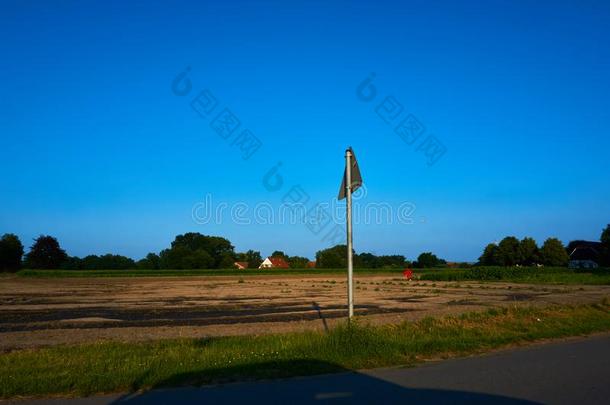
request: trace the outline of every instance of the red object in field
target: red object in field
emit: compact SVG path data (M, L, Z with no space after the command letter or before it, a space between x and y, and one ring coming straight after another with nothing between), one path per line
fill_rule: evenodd
M410 269L408 268L404 270L403 273L404 278L408 279L406 280L411 280L411 279L413 275L413 271Z

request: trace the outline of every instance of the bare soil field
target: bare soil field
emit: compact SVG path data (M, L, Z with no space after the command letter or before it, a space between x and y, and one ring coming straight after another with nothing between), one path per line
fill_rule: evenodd
M189 277L66 278L45 279L10 277L0 278L0 351L60 344L84 343L105 340L139 341L150 339L272 333L328 328L346 315L346 277L330 275L268 276L245 276ZM597 302L610 296L610 286L548 285L531 285L511 283L406 281L391 275L364 275L356 277L355 293L356 313L363 321L376 324L418 319L426 316L452 314L507 305L534 305L569 304Z

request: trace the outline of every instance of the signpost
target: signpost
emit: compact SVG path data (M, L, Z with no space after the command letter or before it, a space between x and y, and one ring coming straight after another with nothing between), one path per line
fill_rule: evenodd
M350 321L354 314L353 291L353 243L352 220L352 194L356 189L362 185L362 179L358 165L353 151L350 146L346 151L345 156L346 165L343 179L339 193L338 200L346 198L346 222L347 244L347 265L348 313L348 318Z

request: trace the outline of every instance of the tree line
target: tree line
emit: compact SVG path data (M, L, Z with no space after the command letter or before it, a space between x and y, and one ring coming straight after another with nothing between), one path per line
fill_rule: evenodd
M115 269L207 269L232 268L235 262L247 262L250 268L256 268L262 263L263 259L259 251L251 250L244 252L236 252L234 247L228 239L222 237L203 235L199 233L187 233L176 236L170 247L157 253L151 252L141 259L137 261L125 256L113 254L97 255L88 255L84 257L69 256L55 237L47 235L41 235L35 239L28 253L24 255L24 246L15 234L5 234L0 240L0 271L14 272L22 268L43 269L88 270ZM271 256L284 258L291 268L306 268L309 262L308 257L296 256L290 256L281 251L274 251Z
M371 253L365 252L358 254L353 250L353 264L354 268L369 268L373 269L382 268L403 268L408 267L421 268L442 267L448 263L444 260L439 258L431 252L425 252L420 254L415 262L408 261L404 255L382 255L378 256ZM347 266L347 245L337 245L330 248L321 250L316 253L316 267L321 268L343 268Z
M4 234L0 240L0 271L16 271L23 267L37 269L93 270L104 269L207 269L232 268L235 262L248 262L250 268L257 268L262 261L261 253L257 251L235 252L235 248L227 238L212 236L192 232L177 235L169 247L157 253L151 252L137 262L126 256L111 254L99 255L90 255L83 257L70 256L61 247L57 239L48 235L42 235L35 239L28 253L24 255L24 246L15 234ZM540 248L533 238L527 237L520 240L513 236L507 236L498 243L491 243L486 246L477 264L487 266L532 266L536 265L557 266L566 266L569 260L568 252L577 241L570 242L567 249L558 238L548 238ZM405 267L426 268L447 266L447 262L431 252L421 253L415 261L409 262L404 255L376 255L365 252L358 254L354 253L354 268L401 268ZM316 268L346 268L347 245L338 245L333 247L316 252ZM600 239L602 247L600 265L610 266L610 224L602 232ZM271 256L284 258L291 268L306 268L309 262L308 258L300 256L290 256L281 251L274 251ZM461 267L468 265L463 263Z
M228 268L233 267L234 261L247 261L259 264L262 260L259 252L250 250L243 253L237 253L229 240L221 237L203 235L199 233L186 233L175 237L169 248L163 250L157 254L153 252L149 253L142 259L137 261L125 256L112 254L99 255L90 255L83 257L69 256L61 247L57 239L48 235L42 235L35 239L28 253L24 255L24 249L18 237L13 234L5 234L0 241L0 267L2 271L16 271L21 268L81 270L116 269L173 269Z
M235 262L247 262L250 268L257 268L263 261L260 251L250 250L243 252L235 252L235 248L228 239L222 237L203 235L199 233L186 233L176 236L169 248L156 253L152 252L137 261L125 256L113 254L97 255L88 255L84 257L69 256L61 247L57 239L48 235L42 235L35 239L28 253L24 255L24 248L18 237L13 234L5 234L0 241L0 270L5 271L16 271L23 267L35 269L91 270L114 269L120 270L129 269L209 269L232 268ZM361 268L401 268L406 266L421 267L436 267L447 263L430 252L422 253L415 262L409 262L403 255L383 255L379 256L366 252L354 256L354 266ZM347 247L343 244L316 252L316 267L325 268L338 268L346 266ZM270 256L283 258L291 268L306 268L310 261L308 257L287 255L282 251L274 251Z
M487 245L479 259L478 264L488 266L529 266L540 265L561 267L567 265L570 259L569 254L581 241L571 241L566 248L559 239L553 237L546 239L540 248L532 237L526 237L520 240L513 236L507 236L498 243L491 243ZM601 245L600 260L599 266L610 266L610 223L602 232L600 238Z
M491 243L486 246L479 260L480 265L495 266L513 266L517 265L528 266L538 265L539 264L549 266L566 266L569 260L569 256L561 241L556 238L548 238L543 244L541 248L538 247L536 242L533 238L527 237L520 240L513 236L508 236L503 239L497 244Z

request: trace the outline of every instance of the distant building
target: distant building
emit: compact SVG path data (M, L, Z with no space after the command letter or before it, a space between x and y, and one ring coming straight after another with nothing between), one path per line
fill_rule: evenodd
M306 268L315 268L316 266L316 261L309 261L306 266Z
M234 265L235 268L240 270L247 269L249 264L248 262L235 262Z
M601 242L583 241L573 241L568 244L567 250L570 258L569 263L569 268L595 268L599 267L600 257L601 259L602 246Z
M278 257L267 257L261 264L258 269L267 268L289 268L289 265L284 258Z

